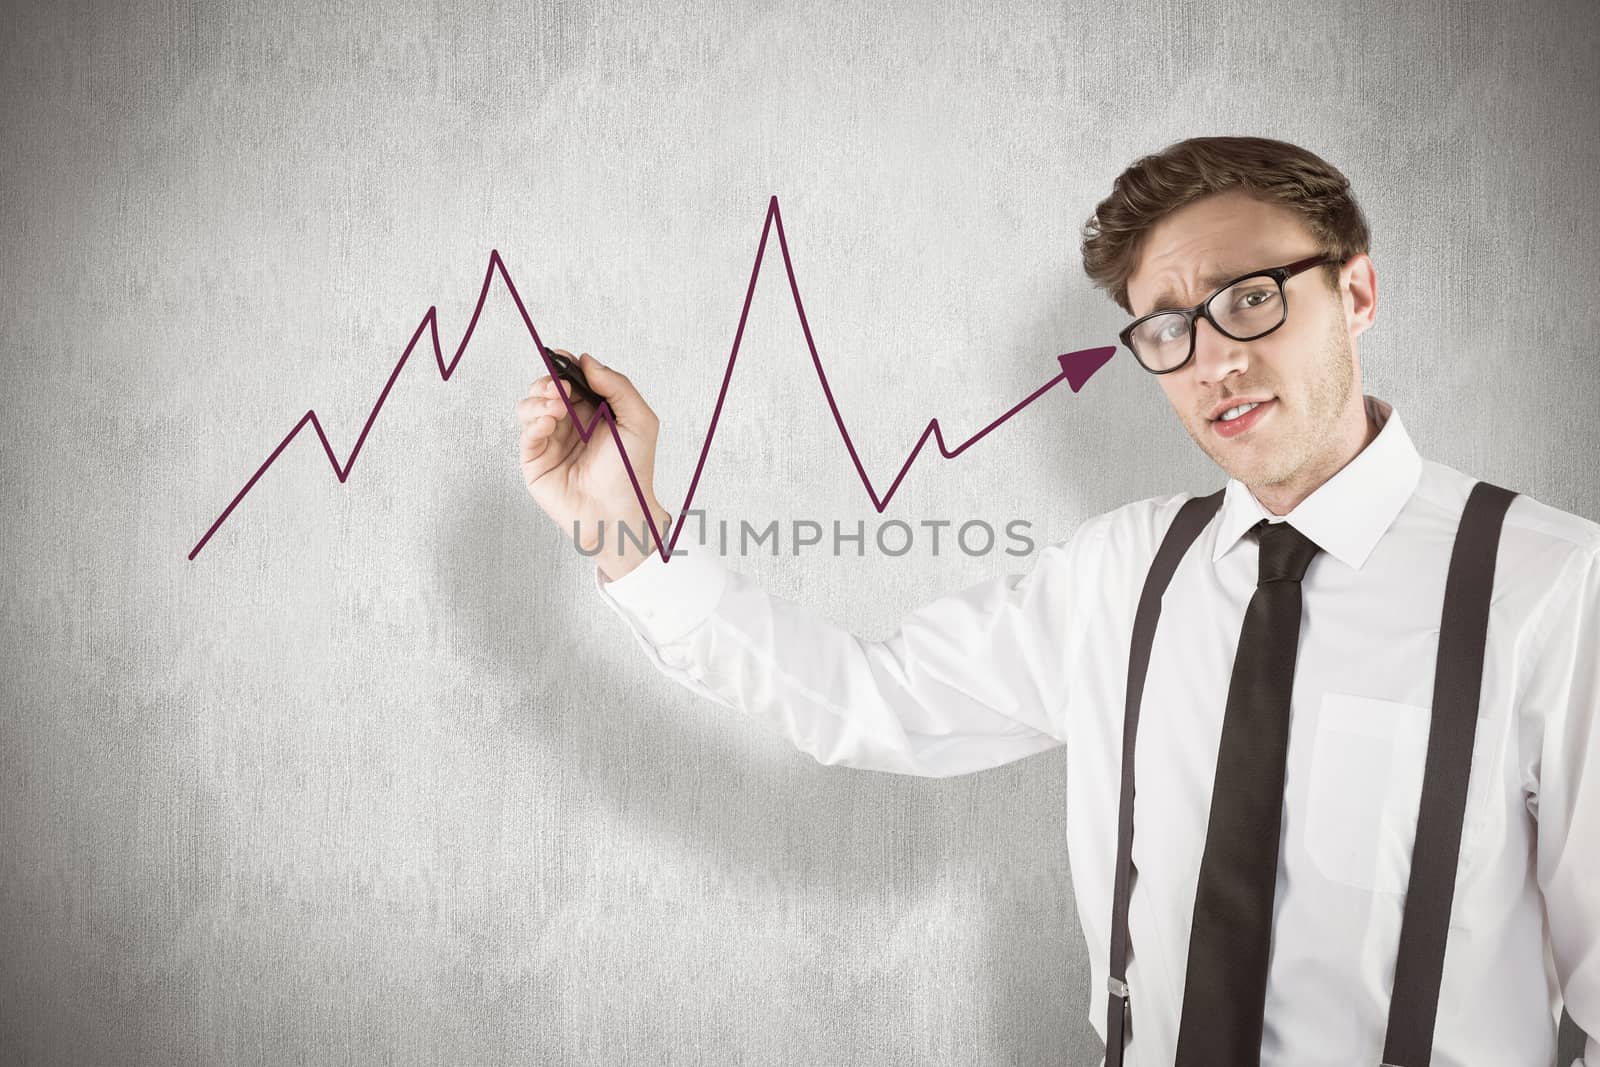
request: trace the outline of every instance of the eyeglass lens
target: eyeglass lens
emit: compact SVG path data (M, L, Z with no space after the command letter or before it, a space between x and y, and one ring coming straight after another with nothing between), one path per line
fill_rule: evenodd
M1209 312L1223 332L1236 340L1249 340L1277 327L1285 319L1285 304L1280 283L1271 275L1256 275L1241 280L1214 295L1206 304ZM1185 313L1173 312L1154 316L1140 323L1130 335L1138 357L1151 369L1161 371L1185 362L1190 352L1192 325Z

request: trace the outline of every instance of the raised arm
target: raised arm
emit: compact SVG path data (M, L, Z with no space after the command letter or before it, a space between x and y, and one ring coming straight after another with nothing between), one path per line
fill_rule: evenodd
M1078 660L1086 621L1080 585L1095 574L1106 534L1093 519L1074 539L1045 547L1028 571L993 577L907 613L896 632L885 640L865 640L805 607L771 595L706 552L688 551L667 561L625 539L623 556L601 536L601 522L614 539L618 523L643 532L645 512L608 428L599 425L586 443L578 433L556 382L547 375L535 382L517 408L522 427L520 450L523 477L535 501L597 561L593 580L601 597L626 623L657 668L692 691L768 724L822 764L934 777L967 773L1002 765L1065 741L1069 672ZM668 515L656 500L651 482L659 420L629 380L584 353L578 363L590 389L610 406L655 527L666 538ZM590 399L577 399L572 409L586 426L596 411Z
M698 695L762 721L821 764L939 778L974 772L1036 754L1066 740L1068 674L1080 653L1084 623L1078 586L1102 548L1103 528L1092 523L1071 540L1046 546L1028 571L997 576L925 604L903 616L896 632L883 640L866 640L802 605L771 594L707 553L688 552L667 562L654 555L622 578L608 582L597 567L593 581L602 598L627 624L655 667Z

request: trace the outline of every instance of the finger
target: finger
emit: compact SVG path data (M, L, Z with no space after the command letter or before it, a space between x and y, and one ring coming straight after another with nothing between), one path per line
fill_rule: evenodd
M558 414L564 416L566 412L560 400L553 395L541 393L523 398L517 403L516 408L519 418L524 423L543 414Z
M530 396L519 400L515 406L515 411L520 424L525 427L530 422L547 411L548 398L543 396Z
M526 424L519 438L521 463L527 464L536 460L550 450L551 434L555 420L549 416L541 416Z
M545 410L547 415L554 419L555 423L551 431L552 442L564 456L578 436L578 424L585 424L592 414L593 407L574 400L571 414L563 401L552 397L545 400Z
M550 382L549 397L550 409L566 415L566 404L562 401L570 402L582 426L589 426L590 419L594 418L595 406L577 386L563 378L557 378L554 382Z
M607 402L621 423L637 426L648 426L656 421L656 417L630 379L620 372L606 366L588 353L583 353L580 359L581 368L591 389Z
M575 435L568 428L571 422L564 417L545 415L536 420L529 428L525 435L526 440L521 450L525 480L530 484L555 469L568 462L575 449Z
M566 414L569 405L585 425L592 416L596 406L588 400L569 382L558 380L552 387L546 401L554 411Z

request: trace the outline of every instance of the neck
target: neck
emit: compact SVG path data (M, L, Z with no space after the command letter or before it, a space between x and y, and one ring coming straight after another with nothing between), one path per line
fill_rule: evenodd
M1377 436L1380 428L1372 417L1363 398L1350 418L1345 420L1339 438L1339 447L1331 458L1302 472L1292 480L1274 484L1248 487L1257 501L1275 517L1287 515L1307 497L1345 466Z

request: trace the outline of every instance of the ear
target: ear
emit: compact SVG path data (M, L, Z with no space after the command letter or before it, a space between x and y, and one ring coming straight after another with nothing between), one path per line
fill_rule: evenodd
M1367 253L1358 253L1345 262L1340 271L1340 295L1347 324L1352 338L1364 332L1375 321L1376 299L1376 282L1374 265Z

